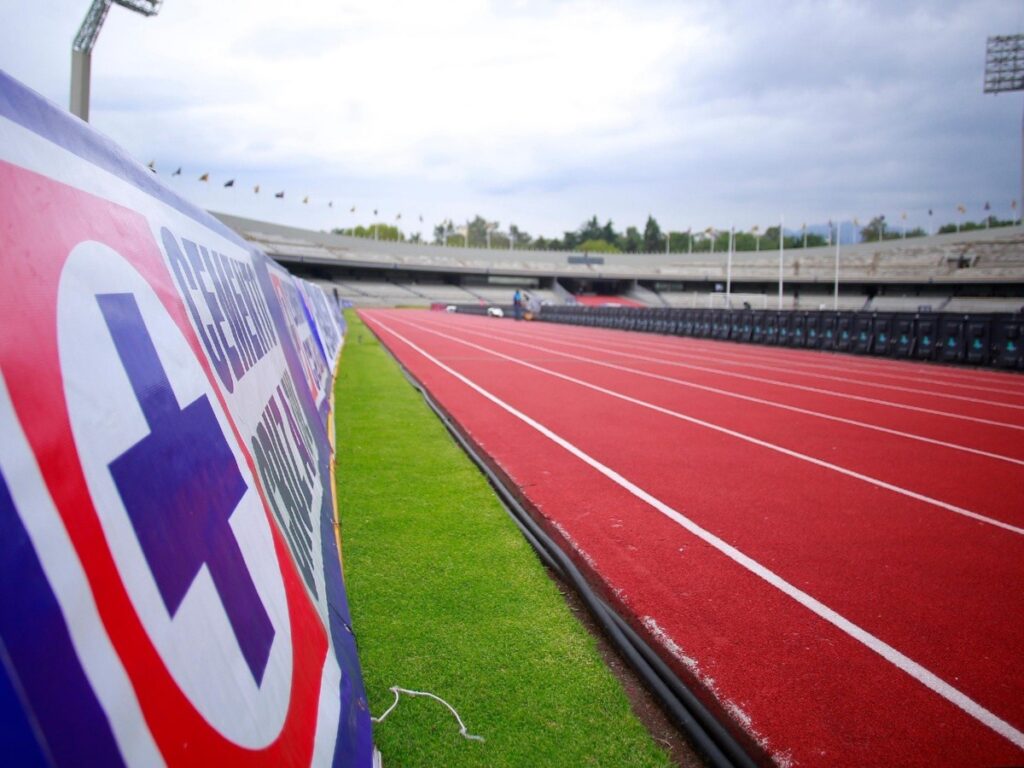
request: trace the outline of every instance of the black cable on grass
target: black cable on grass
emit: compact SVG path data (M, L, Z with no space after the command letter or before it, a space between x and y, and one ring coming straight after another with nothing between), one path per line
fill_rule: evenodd
M405 366L392 354L399 368L460 446L488 479L512 519L544 563L572 585L613 644L690 739L692 744L714 768L754 768L757 764L721 722L710 713L694 694L621 616L596 595L580 571L568 556L528 513L510 491L500 476L485 462L444 411Z

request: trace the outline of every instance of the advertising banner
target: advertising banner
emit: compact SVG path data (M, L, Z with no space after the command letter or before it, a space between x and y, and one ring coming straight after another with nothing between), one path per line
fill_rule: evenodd
M341 572L334 513L329 394L345 331L339 309L317 286L297 280L212 217L182 200L101 135L0 72L0 533L0 709L8 762L67 765L160 764L371 765L372 734Z

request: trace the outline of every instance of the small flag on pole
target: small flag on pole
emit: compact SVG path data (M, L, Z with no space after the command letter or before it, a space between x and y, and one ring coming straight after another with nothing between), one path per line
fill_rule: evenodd
M199 181L204 182L208 182L209 180L209 173L204 173L199 177Z
M227 188L229 187L233 187L235 182L235 179L231 179L226 182L225 182L223 186Z
M283 191L279 191L281 192L275 193L275 198L284 198L285 194L285 192Z
M171 175L174 176L178 176L182 175L182 168L180 167Z

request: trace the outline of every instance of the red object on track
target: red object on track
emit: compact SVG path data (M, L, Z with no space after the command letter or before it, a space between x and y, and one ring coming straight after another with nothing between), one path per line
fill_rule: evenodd
M502 324L476 317L404 311L366 311L361 316L483 452L516 484L543 526L565 544L595 586L704 698L778 765L1013 765L1024 761L1024 379L1014 375L829 354L546 324Z
M620 296L579 295L575 297L578 304L586 306L598 307L609 306L618 306L642 308L646 307L646 305L636 300Z

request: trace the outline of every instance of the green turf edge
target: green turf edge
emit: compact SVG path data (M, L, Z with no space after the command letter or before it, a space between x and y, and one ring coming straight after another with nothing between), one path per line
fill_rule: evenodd
M599 656L594 639L578 621L485 480L403 376L397 365L353 311L347 311L348 333L336 384L337 482L345 579L371 711L378 715L392 702L391 685L433 692L449 701L460 712L470 732L485 736L484 744L462 740L452 714L435 701L404 698L386 722L375 726L375 739L387 766L663 766L673 764L632 713L623 690Z

